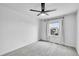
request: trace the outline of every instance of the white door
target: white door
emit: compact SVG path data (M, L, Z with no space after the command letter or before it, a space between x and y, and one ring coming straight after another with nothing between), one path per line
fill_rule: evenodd
M51 42L62 44L63 44L63 38L62 31L63 33L62 20L64 19L58 19L54 20L49 20L47 23L47 40Z

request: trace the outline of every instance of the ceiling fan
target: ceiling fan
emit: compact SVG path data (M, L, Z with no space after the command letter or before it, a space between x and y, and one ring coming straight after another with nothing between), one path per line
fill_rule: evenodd
M45 15L49 15L46 13L49 12L56 11L56 9L50 10L45 10L45 3L41 3L41 11L32 9L30 9L30 11L39 12L41 13L37 14L37 16L41 15L41 14Z

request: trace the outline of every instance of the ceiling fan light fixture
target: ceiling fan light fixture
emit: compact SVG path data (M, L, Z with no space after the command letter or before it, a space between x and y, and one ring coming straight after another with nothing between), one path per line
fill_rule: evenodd
M43 16L47 15L43 13L39 15Z
M45 10L45 3L41 3L41 11L32 9L30 9L30 11L39 12L41 13L37 14L37 16L42 15L42 16L47 15L48 15L47 12L57 11L55 10L57 9L49 10Z

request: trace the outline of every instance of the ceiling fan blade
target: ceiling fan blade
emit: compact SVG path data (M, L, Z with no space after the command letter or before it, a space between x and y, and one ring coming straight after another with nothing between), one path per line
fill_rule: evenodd
M40 14L37 14L38 17L41 13L38 13Z
M42 12L41 11L30 9L30 11L38 12Z
M54 10L47 10L43 12L49 12L56 11L56 9L52 9Z
M41 11L44 11L45 9L45 3L41 3Z
M49 15L47 13L44 14Z

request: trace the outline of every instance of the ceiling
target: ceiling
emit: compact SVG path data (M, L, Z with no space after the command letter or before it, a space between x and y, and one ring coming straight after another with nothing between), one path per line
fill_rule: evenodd
M44 9L48 10L49 8L49 10L53 9L57 9L57 10L53 12L49 12L49 14L48 12L49 16L45 15L46 16L37 16L38 13L36 12L29 11L29 9L32 9L41 10L41 4L39 3L3 3L5 4L0 4L1 5L15 11L22 14L23 15L27 16L31 16L39 18L46 18L53 17L66 14L73 12L74 12L78 9L79 5L78 3L46 3L46 8Z

